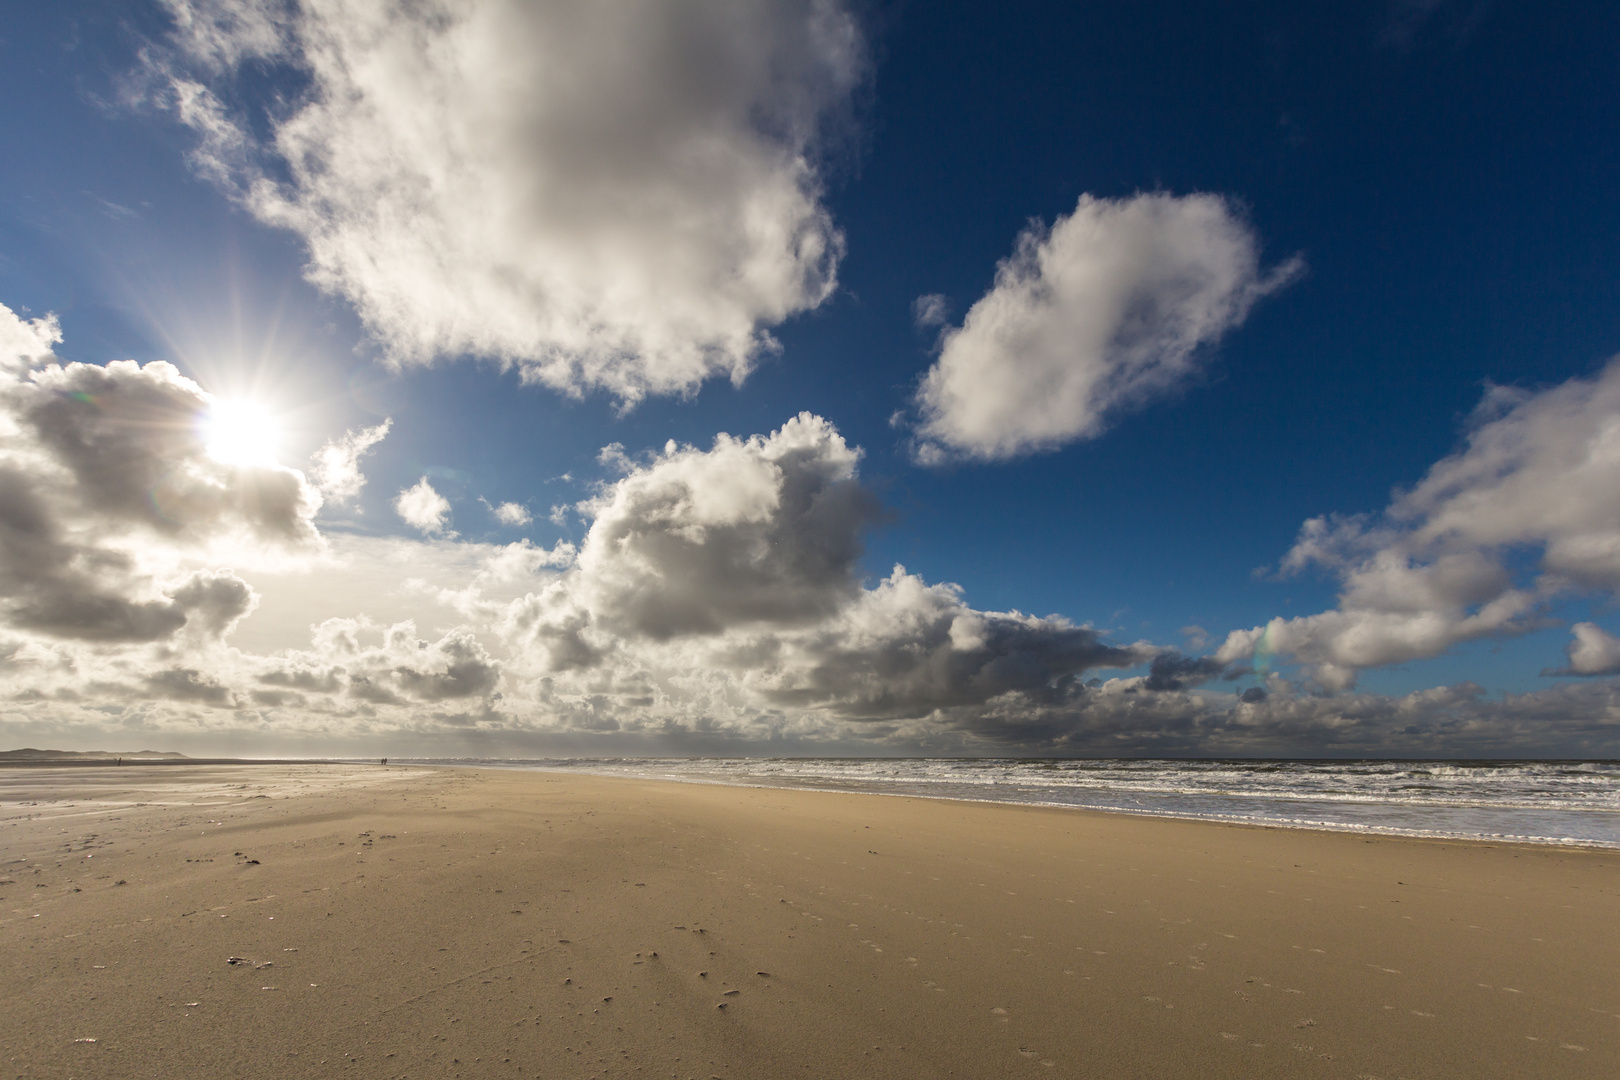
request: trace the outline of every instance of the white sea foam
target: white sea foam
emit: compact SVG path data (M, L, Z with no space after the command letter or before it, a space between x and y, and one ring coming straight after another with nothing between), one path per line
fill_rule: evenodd
M419 763L560 771L734 785L816 789L1069 807L1148 815L1390 835L1466 838L1620 848L1620 761L1418 761L879 759L768 759L584 758L580 759L419 759Z

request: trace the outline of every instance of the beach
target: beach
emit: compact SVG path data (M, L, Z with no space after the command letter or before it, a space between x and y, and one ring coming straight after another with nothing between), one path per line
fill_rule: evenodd
M1612 1077L1620 1062L1620 852L1530 845L1376 837L1009 805L492 770L281 764L0 769L0 1052L10 1077L968 1077Z

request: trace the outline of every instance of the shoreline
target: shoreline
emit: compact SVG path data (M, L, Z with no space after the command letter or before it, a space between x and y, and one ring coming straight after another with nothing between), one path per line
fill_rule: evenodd
M1049 809L1189 822L1204 822L1256 828L1433 841L1495 843L1542 847L1620 852L1620 841L1518 834L1484 834L1319 821L1297 822L1284 819L1262 819L1178 811L1075 803L1052 800L1001 799L963 795L901 790L890 791L807 784L778 784L710 777L637 774L547 766L518 765L465 762L451 764L441 760L389 759L400 767L461 768L516 773L532 772L559 775L691 784L743 789L796 791L918 799L971 804L1045 807ZM1317 796L1281 794L1265 796L1283 802L1309 803ZM1452 809L1444 803L1414 804L1437 809ZM1347 805L1389 805L1370 800ZM351 759L342 763L359 763Z
M236 1075L289 1076L638 1077L1159 1077L1606 1077L1620 1067L1619 854L1603 850L1377 837L994 803L467 768L305 766L33 773L63 799L113 808L93 821L21 815L0 775L0 962L12 976L0 990L0 1041L20 1076Z
M136 759L118 763L112 758L7 760L0 756L0 769L136 767L150 766L335 766L412 769L466 769L505 773L542 773L560 776L585 776L600 779L686 784L763 791L787 791L916 799L975 805L1024 806L1083 813L1294 832L1309 832L1418 841L1500 844L1556 849L1620 852L1620 841L1513 834L1483 834L1319 821L1304 822L1055 801L980 798L964 795L902 791L864 790L852 787L771 784L719 778L645 775L592 771L562 767L485 763L499 759L475 759L451 763L444 759L390 759L334 758L321 759L167 758ZM1313 796L1283 794L1267 796L1282 801L1311 802ZM1591 763L1574 759L1546 760L1548 764ZM1387 759L1387 763L1405 763L1406 759ZM1443 809L1445 804L1419 804Z
M642 780L658 783L685 783L765 791L787 791L927 800L975 805L1022 806L1072 812L1294 832L1299 831L1358 836L1373 836L1415 841L1503 843L1560 849L1576 849L1620 852L1620 842L1613 842L1507 835L1491 836L1398 830L1394 827L1364 827L1318 822L1296 824L1287 822L1207 815L1034 800L1008 800L898 791L866 791L844 788L755 784L694 778L639 777L545 769L524 770L514 768L505 771L553 772L562 775L586 775L602 779ZM459 766L467 768L503 768L482 766Z

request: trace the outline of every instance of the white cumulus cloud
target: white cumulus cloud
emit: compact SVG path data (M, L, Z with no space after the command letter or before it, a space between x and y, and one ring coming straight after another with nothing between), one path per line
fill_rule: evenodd
M1150 194L1115 200L1082 196L1073 214L1059 217L1050 230L1037 222L1019 236L1014 253L999 265L994 287L969 310L961 326L945 331L940 355L916 391L918 457L926 463L956 458L1003 459L1050 449L1099 434L1111 416L1178 386L1199 368L1199 350L1242 322L1255 302L1298 276L1303 264L1296 258L1263 273L1256 234L1225 200L1218 196ZM922 297L915 308L919 321L942 319L943 299Z
M856 21L838 0L632 0L628 2L475 0L165 0L176 21L167 49L150 52L164 99L200 139L192 160L201 173L229 186L262 221L294 231L308 246L310 280L349 299L394 359L411 362L467 353L516 364L526 377L572 394L601 387L629 403L648 393L687 393L715 374L741 380L772 341L769 328L830 296L844 240L823 204L818 154L866 73L865 46ZM264 64L296 71L308 87L284 108L256 117L226 107L238 74Z
M1547 671L1543 674L1568 675L1605 675L1620 674L1620 639L1590 622L1580 622L1571 627L1572 639L1567 649L1568 667L1562 670Z
M735 722L760 710L869 726L940 716L999 700L1007 707L1080 701L1088 692L1083 676L1095 668L1130 667L1158 653L1151 646L1114 646L1097 632L1060 618L975 610L951 584L931 585L900 567L872 588L865 585L859 565L864 531L878 518L879 506L858 480L859 455L826 420L806 412L769 434L743 439L721 434L708 450L671 443L580 507L592 523L573 565L532 592L490 613L516 657L511 672L543 682L550 699L598 719L615 699L624 709L617 722L632 721L650 707L677 716L732 716Z
M1313 666L1318 681L1332 690L1348 687L1360 669L1439 655L1460 642L1522 632L1540 625L1544 603L1558 594L1591 591L1612 596L1620 591L1620 362L1612 362L1594 378L1576 378L1539 392L1493 387L1476 410L1463 448L1435 464L1415 487L1398 493L1380 517L1311 518L1281 565L1285 573L1316 565L1335 573L1342 583L1338 609L1232 632L1216 656L1229 661L1277 652ZM1605 669L1602 630L1577 631L1569 673L1588 674ZM1511 554L1529 550L1537 558L1530 572L1514 573Z
M400 494L397 508L427 537L319 536L313 522L320 494L293 469L225 464L209 455L199 426L212 398L168 364L63 364L48 352L59 337L53 323L0 311L0 542L0 723L22 738L46 732L91 743L134 733L216 752L223 744L388 751L649 753L774 752L1265 754L1276 753L1594 755L1613 745L1620 680L1588 679L1498 698L1469 683L1390 698L1347 688L1359 668L1537 624L1546 597L1575 590L1613 591L1620 567L1604 562L1603 539L1620 531L1620 368L1534 394L1492 391L1464 446L1377 518L1312 521L1285 564L1327 566L1344 582L1339 609L1234 634L1216 657L1190 657L1144 642L1121 642L1062 616L976 609L959 588L894 567L874 581L863 566L863 538L882 510L860 479L861 454L826 419L803 413L768 433L615 455L621 472L572 509L588 526L581 544L467 544L449 530L450 504L426 478ZM1620 672L1620 640L1592 623L1577 623L1563 676ZM1292 655L1340 693L1325 697L1262 668L1270 654Z
M525 506L518 503L508 501L492 507L491 512L500 523L509 527L521 527L532 523L532 516Z
M548 732L566 740L623 735L632 747L775 738L871 742L942 736L990 747L1061 738L1082 713L1102 706L1096 670L1137 666L1161 655L1153 645L1109 643L1100 632L1060 617L973 609L954 585L929 583L899 567L871 585L861 565L864 536L882 510L858 477L861 456L826 419L801 413L770 433L614 456L623 472L573 509L589 526L581 545L463 543L450 528L451 505L426 476L398 494L393 506L425 539L319 535L313 521L321 496L299 472L274 465L231 465L208 455L200 425L212 398L169 364L63 365L47 352L57 336L50 320L27 322L0 307L0 340L10 342L0 396L0 715L16 731L19 715L82 727L88 705L122 730L205 733L249 729L324 738L451 737L454 732ZM316 458L320 477L337 493L354 482L356 458L382 431L349 432ZM515 519L521 503L490 508ZM1154 686L1182 687L1168 674Z
M360 469L360 459L384 439L391 429L392 419L387 417L380 425L348 431L340 438L326 442L312 457L311 479L328 502L336 504L346 503L357 497L367 481Z
M423 476L414 486L400 491L393 503L394 508L401 518L416 529L430 535L444 532L451 512L451 504L433 488L427 477Z
M25 371L31 367L43 364L55 359L51 348L62 340L60 325L53 314L26 321L10 309L0 305L0 372Z

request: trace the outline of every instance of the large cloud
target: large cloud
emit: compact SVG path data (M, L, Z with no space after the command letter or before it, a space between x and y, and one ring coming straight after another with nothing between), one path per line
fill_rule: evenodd
M919 458L933 462L955 457L1003 459L1053 448L1099 434L1110 416L1178 386L1198 369L1199 350L1244 320L1254 302L1296 277L1302 264L1296 259L1263 274L1253 229L1220 196L1148 194L1118 201L1082 196L1074 212L1047 228L1037 222L1020 235L1013 255L999 265L994 287L969 310L961 326L944 333L940 356L917 390ZM937 319L941 298L927 296L926 311Z
M317 496L299 474L273 467L241 468L210 459L195 425L210 399L167 365L63 366L48 354L55 328L0 312L0 337L14 342L0 416L0 723L15 739L54 731L89 743L142 736L215 753L231 744L279 752L576 752L1289 753L1598 753L1613 746L1620 710L1617 684L1596 680L1495 700L1469 684L1392 698L1363 694L1311 695L1273 673L1238 693L1210 689L1226 658L1191 658L1145 643L1121 643L1061 617L975 609L955 586L929 582L899 567L872 583L862 574L862 538L880 510L859 479L860 454L826 420L804 413L767 434L615 457L623 473L577 507L590 525L579 547L313 534ZM1379 559L1430 519L1393 519L1375 525L1314 527L1299 558L1344 560L1348 597L1386 612L1463 602L1474 619L1503 596L1537 592L1505 580L1482 546L1428 550L1403 579ZM1614 639L1583 623L1569 665L1583 675L1611 670ZM1494 445L1491 424L1522 424L1551 398L1512 400L1482 420L1473 445ZM154 484L155 501L132 495L134 484ZM1574 395L1586 405L1609 374ZM265 490L292 490L297 498L260 498Z
M1417 486L1397 494L1381 517L1311 518L1283 563L1285 573L1316 565L1329 569L1343 582L1335 610L1231 633L1217 656L1229 662L1267 652L1285 654L1312 665L1319 682L1334 690L1351 685L1358 669L1439 655L1461 641L1521 632L1539 625L1544 602L1561 593L1592 590L1612 596L1620 589L1620 362L1612 362L1594 378L1577 378L1538 393L1494 387L1476 410L1463 448L1434 465ZM1604 641L1592 629L1578 632L1568 673L1591 674L1606 670ZM1531 570L1515 574L1515 559L1525 552L1535 557Z
M260 540L298 545L318 539L310 520L321 499L299 472L278 466L240 465L218 461L208 454L200 429L210 410L211 397L167 362L116 361L104 366L80 363L41 366L5 389L5 406L30 447L18 449L48 471L40 485L84 515L152 530L178 540L199 540L231 530L245 530Z
M1093 669L1131 667L1150 659L1156 651L1148 646L1120 647L1107 644L1097 632L1060 618L975 610L964 603L953 585L930 585L897 566L890 576L831 621L804 635L778 635L749 643L741 658L751 660L768 644L777 661L756 666L750 675L766 699L776 704L823 707L839 716L860 720L916 719L998 701L1013 708L1076 703L1089 692L1083 678Z
M157 641L185 629L208 638L222 637L253 608L253 592L233 571L182 566L223 550L313 551L320 545L311 520L321 500L299 473L281 467L226 464L208 455L200 429L211 404L210 396L167 363L115 362L104 367L79 363L61 365L48 349L60 337L51 321L25 322L0 304L0 434L0 625L60 638L105 642Z
M802 413L768 436L742 440L722 434L708 451L671 444L650 466L635 469L586 507L594 521L579 556L580 598L617 633L663 639L684 635L715 633L744 622L801 625L823 620L848 604L859 591L858 567L863 529L878 516L877 503L855 480L858 455L824 419Z
M1051 703L1084 695L1084 676L1095 668L1132 666L1157 654L1152 646L1110 646L1097 632L1060 619L974 610L951 585L930 585L899 568L873 588L861 581L862 534L879 510L857 479L858 453L822 418L802 414L768 435L743 439L721 434L709 450L673 444L646 460L580 507L593 522L573 564L511 602L487 603L475 588L456 595L464 614L497 629L509 653L507 708L528 696L559 718L573 715L587 727L687 720L809 725L917 720L992 700Z
M55 334L50 323L23 324L7 311L0 327L35 353L12 364L0 414L10 436L0 457L0 654L18 700L37 708L111 708L121 714L184 716L201 728L228 714L302 731L421 730L499 726L566 732L697 730L740 739L789 730L812 742L840 730L879 740L907 725L961 727L956 715L982 705L1014 724L1024 711L1080 708L1092 670L1137 665L1159 654L1152 645L1112 646L1098 632L1060 618L972 609L953 585L931 585L899 568L869 588L860 565L864 534L882 512L857 475L860 456L825 419L802 413L766 436L718 436L707 450L675 443L634 459L617 452L624 474L577 507L591 525L579 548L459 544L443 529L449 506L425 483L403 494L399 510L433 540L324 540L311 524L321 498L300 473L276 466L236 466L210 458L200 429L211 398L168 364L62 365L35 347ZM301 613L342 604L301 644L248 652L226 640L263 600L243 576L207 561L227 550L283 593L269 601L282 641ZM345 436L318 460L334 494L356 486L354 460L379 431ZM411 609L457 620L419 633ZM302 554L277 564L258 557L274 549ZM998 723L976 724L993 741Z
M689 392L711 374L742 380L761 351L773 347L768 328L828 297L844 242L822 204L816 150L829 120L844 112L866 69L861 34L839 0L640 0L628 3L437 0L401 5L376 0L165 0L177 21L170 50L153 54L171 106L202 138L193 160L204 173L230 186L259 219L297 232L308 244L311 280L350 299L393 357L410 362L465 352L517 364L527 377L572 393L599 386L630 402L647 393ZM234 78L249 65L267 65L304 84L290 107L259 118L227 109Z
M499 665L471 632L457 627L433 642L419 637L415 623L409 620L384 628L373 627L367 619L331 619L314 628L312 649L286 652L258 673L257 699L278 705L309 705L304 694L345 692L351 700L371 706L485 699L494 693L499 677ZM371 645L363 639L370 633L381 640Z

